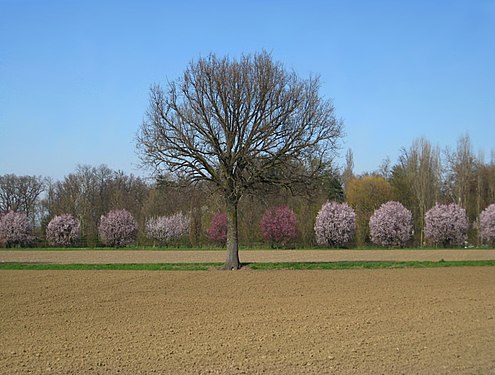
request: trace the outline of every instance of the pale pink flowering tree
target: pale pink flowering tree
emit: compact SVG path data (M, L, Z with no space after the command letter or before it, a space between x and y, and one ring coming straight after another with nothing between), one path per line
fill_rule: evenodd
M190 224L190 218L182 213L183 212L178 212L168 217L169 238L171 241L175 241L179 239L183 236L188 233Z
M220 243L224 246L227 240L227 217L225 212L217 212L213 217L207 232L208 241Z
M484 243L491 244L493 247L495 244L495 204L490 204L486 209L481 212L480 217L480 230L481 238Z
M261 220L260 224L263 237L266 241L271 243L272 247L276 244L284 246L291 241L295 240L297 237L297 219L293 210L286 206L280 206L278 207L272 207L267 209Z
M32 234L32 227L27 216L23 213L19 212L10 211L0 217L0 242L4 243L6 247L22 246L26 246L30 245L33 239Z
M81 228L80 221L76 218L70 214L62 214L53 218L49 223L46 230L46 235L48 243L53 246L68 246L76 244L79 240L81 235Z
M145 225L145 229L146 237L160 244L166 243L168 238L167 233L166 218L164 215L159 217L152 217L147 219Z
M315 230L316 242L320 245L334 247L344 247L350 244L354 238L355 230L355 211L346 203L338 203L334 201L330 202L326 202L321 208L317 215L314 230Z
M369 221L370 235L372 242L378 245L389 247L403 247L411 237L412 229L412 215L411 211L404 207L400 202L390 201L383 204L376 210L374 212Z
M145 228L147 237L162 244L166 244L172 241L177 241L188 232L190 223L189 217L180 212L169 216L163 216L147 219Z
M439 244L445 247L461 245L467 240L468 222L465 210L457 204L451 203L453 204L437 204L425 213L425 234L427 239L437 245Z
M136 239L138 226L136 221L130 212L124 209L115 209L106 214L101 216L98 230L100 239L105 245L115 247L122 247L133 243Z

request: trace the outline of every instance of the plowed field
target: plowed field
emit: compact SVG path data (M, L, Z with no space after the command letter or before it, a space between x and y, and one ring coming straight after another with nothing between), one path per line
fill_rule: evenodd
M241 262L325 262L348 261L438 261L442 259L447 260L495 260L495 249L489 249L479 250L449 249L439 250L304 250L300 251L294 250L241 250L239 255ZM116 250L92 250L62 251L0 250L0 262L43 263L173 263L216 262L224 262L226 258L226 251L216 251L206 250L194 251L190 250L186 251Z
M105 271L0 271L0 373L5 374L117 374L157 373L162 374L236 373L299 374L341 373L372 374L426 373L495 374L495 267L465 268L331 271L197 271L193 272Z

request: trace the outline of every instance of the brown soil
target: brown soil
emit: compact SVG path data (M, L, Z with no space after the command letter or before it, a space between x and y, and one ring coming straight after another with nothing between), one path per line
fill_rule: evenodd
M240 250L240 256L241 262L308 262L361 261L438 261L442 259L447 260L495 260L495 249L475 250L456 250L448 249L446 250L305 250L301 251L293 250ZM80 251L20 251L0 250L0 262L45 263L167 263L194 262L224 262L226 258L226 251L149 251L116 250Z
M104 271L0 271L0 374L46 373L81 374L149 373L170 374L213 373L284 374L347 373L366 374L432 373L495 374L495 267L473 268L329 271L196 271L192 272Z

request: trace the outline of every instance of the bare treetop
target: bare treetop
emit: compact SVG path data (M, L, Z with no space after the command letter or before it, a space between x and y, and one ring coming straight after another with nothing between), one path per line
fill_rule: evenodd
M270 183L296 179L304 171L310 173L321 167L321 163L330 157L342 132L342 124L334 117L334 109L331 103L319 98L319 78L302 80L294 73L289 72L279 63L275 63L266 52L252 56L244 56L238 61L232 61L227 58L220 59L213 55L190 64L181 79L169 83L165 91L158 85L152 86L150 94L150 107L138 138L138 142L144 161L160 170L164 170L193 181L206 180L213 182L223 190L229 190L237 196L261 182ZM301 169L301 164L309 160L313 162Z

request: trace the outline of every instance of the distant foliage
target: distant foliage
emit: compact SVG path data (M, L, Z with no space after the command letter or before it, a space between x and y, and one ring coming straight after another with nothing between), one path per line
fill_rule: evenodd
M76 218L70 214L62 214L53 218L49 223L46 230L46 235L48 243L53 246L69 246L74 245L80 240L81 232L81 228L80 221Z
M425 235L427 239L434 243L445 247L461 245L467 240L468 222L465 210L456 204L437 204L425 214Z
M481 238L483 242L488 244L495 245L495 204L490 204L480 215L480 230Z
M316 218L316 222L314 227L316 239L316 242L320 245L335 247L343 247L349 245L353 240L355 233L355 211L346 203L339 203L332 201L324 204L321 208Z
M32 234L32 228L28 218L24 213L18 212L10 211L0 217L0 243L3 243L7 247L27 246L30 245L33 239Z
M207 236L210 242L215 242L225 245L227 238L227 220L226 213L220 212L214 215L212 219L211 223L207 231Z
M291 241L295 240L297 237L297 219L293 210L286 206L282 206L278 207L273 207L268 209L263 216L260 223L262 233L264 240L274 245L279 245L284 246Z
M115 247L122 247L134 243L136 239L138 226L136 221L130 212L124 209L111 210L107 215L101 215L98 231L100 239L105 245Z
M389 201L389 202L382 204L374 213L371 217L369 222L371 241L378 245L390 247L398 246L403 247L411 237L412 227L412 213L399 202Z
M183 236L188 233L190 224L190 218L180 212L170 216L162 216L148 219L146 222L145 227L147 237L162 244L166 244L170 242L179 240Z

